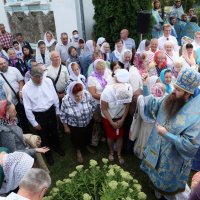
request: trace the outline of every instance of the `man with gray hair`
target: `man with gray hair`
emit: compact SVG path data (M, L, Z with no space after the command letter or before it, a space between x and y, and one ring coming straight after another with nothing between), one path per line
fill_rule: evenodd
M24 104L26 115L29 121L33 127L38 133L42 140L42 146L52 147L59 155L64 156L65 154L63 150L60 147L59 139L57 129L57 118L59 115L59 100L52 81L48 78L42 76L44 72L40 65L35 67L30 70L31 80L26 83L22 90ZM54 163L51 151L50 151L46 153L45 152L45 156L49 165L53 165Z
M42 169L33 168L29 170L21 180L19 185L19 189L17 194L13 192L6 197L0 198L0 199L13 200L41 200L44 196L51 184L51 179L49 175L46 171Z

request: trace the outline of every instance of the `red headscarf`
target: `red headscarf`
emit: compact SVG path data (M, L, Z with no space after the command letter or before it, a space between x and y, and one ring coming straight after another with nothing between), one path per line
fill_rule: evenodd
M0 103L0 119L6 119L6 115L7 105L7 100L1 100Z
M164 68L165 66L166 68L167 62L167 58L164 52L162 51L157 51L154 56L154 62L155 62L157 66L159 66L160 69ZM164 58L161 65L159 65L160 60L159 62L158 59L158 57L161 53Z

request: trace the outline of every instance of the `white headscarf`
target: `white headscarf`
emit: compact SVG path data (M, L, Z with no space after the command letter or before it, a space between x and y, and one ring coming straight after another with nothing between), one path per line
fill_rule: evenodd
M106 39L103 37L99 37L97 41L97 46L101 47L99 46L102 45L105 41L106 43Z
M75 102L80 110L84 109L83 108L83 107L82 103L81 103L83 99L82 98L81 102L77 102L74 97L74 94L72 92L73 89L76 84L78 83L82 84L83 88L85 87L84 86L82 82L78 81L74 81L70 83L67 88L67 96L68 94L73 101L74 102ZM82 90L84 91L84 89Z
M23 152L13 152L15 153L11 153L4 155L3 160L3 166L4 176L5 174L4 180L7 182L3 182L2 186L0 189L0 194L4 194L9 192L17 188L18 187L21 180L28 171L32 168L34 161L34 159L30 156L27 154Z
M48 31L44 34L44 41L46 45L47 48L51 47L55 41L56 41L52 32ZM52 36L52 38L50 42L47 40L47 36L46 38L47 33L51 34Z
M146 38L144 41L143 39L140 43L136 53L139 54L141 54L144 50L145 52L145 48Z
M122 53L120 58L119 61L124 64L124 69L130 70L129 69L131 66L131 59L129 62L125 62L124 59L125 54L126 54L128 51L131 56L132 59L132 54L131 50L127 49L125 49Z
M36 48L36 49L36 62L38 63L42 63L46 65L44 66L48 67L51 63L49 50L48 50L46 46L45 53L45 63L43 61L39 47ZM38 45L38 43L41 41L45 42L43 40L39 40L37 44L37 47Z
M117 59L120 60L122 52L125 50L125 46L123 41L122 40L123 45L120 53L118 50L117 47L116 43L115 46L114 54Z
M78 64L75 62L71 62L68 66L68 70L70 75L70 79L72 79L74 81L79 81L80 82L81 80L81 83L83 79L85 83L85 76L84 76L80 73L78 76L74 73L72 68L72 64Z
M85 45L86 47L86 51L88 51L92 53L94 52L94 49L93 40L87 40Z

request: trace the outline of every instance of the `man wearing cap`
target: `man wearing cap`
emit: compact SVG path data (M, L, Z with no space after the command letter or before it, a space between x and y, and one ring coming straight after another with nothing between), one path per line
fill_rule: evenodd
M54 88L53 83L49 78L43 77L43 69L39 66L35 66L37 67L32 68L30 74L32 79L26 83L22 90L23 98L24 105L27 117L33 128L37 131L40 136L42 140L42 145L50 147L53 147L54 151L56 151L59 155L64 156L64 152L59 146L59 140L57 130L57 120L56 115L59 115L59 100L56 92ZM51 165L54 163L51 151L45 154L48 164Z
M173 200L177 199L186 200L189 198L190 190L187 185L187 181L190 173L192 161L200 145L200 113L199 109L200 99L200 95L194 95L194 92L200 84L200 74L192 69L186 69L181 71L174 86L174 91L161 101L163 102L159 102L153 97L146 108L151 111L153 117L157 116L156 119L156 123L152 131L144 153L144 158L141 165L141 169L148 175L155 191L156 199L162 199Z

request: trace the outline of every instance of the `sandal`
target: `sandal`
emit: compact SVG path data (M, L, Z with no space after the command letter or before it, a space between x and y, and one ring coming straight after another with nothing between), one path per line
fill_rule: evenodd
M121 155L118 155L118 159L121 166L122 165L124 164L124 160Z
M114 161L114 157L113 153L110 153L108 157L109 161L112 162Z

